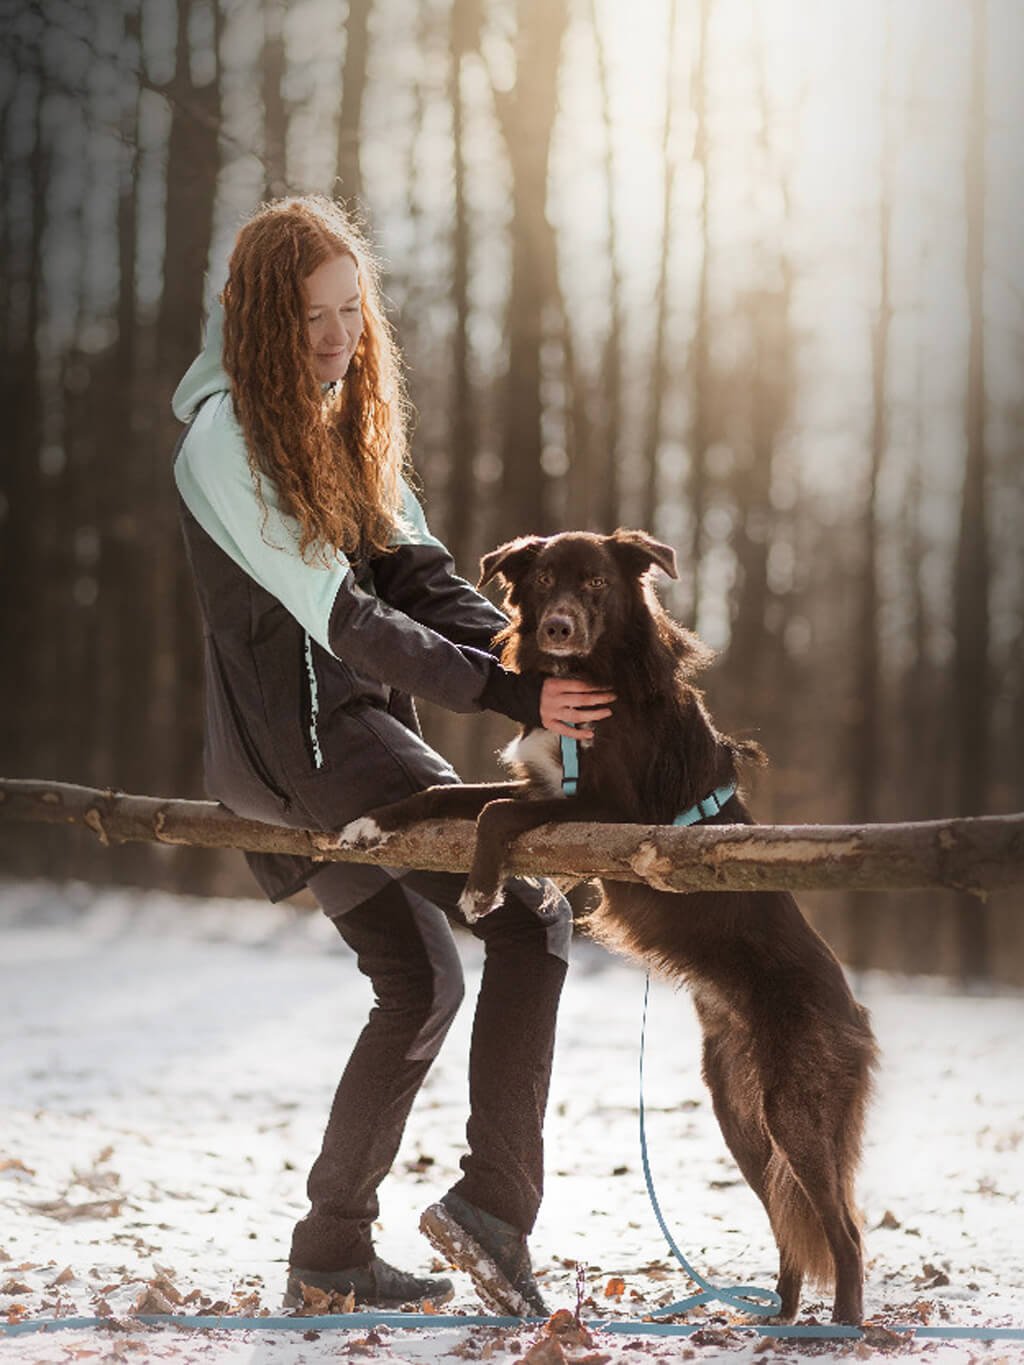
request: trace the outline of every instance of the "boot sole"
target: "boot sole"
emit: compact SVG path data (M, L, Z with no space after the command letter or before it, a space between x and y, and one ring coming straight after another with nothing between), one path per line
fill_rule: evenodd
M429 1294L417 1298L395 1299L382 1299L374 1301L356 1299L352 1312L364 1309L381 1309L397 1311L408 1306L422 1310L424 1303L429 1302L432 1306L439 1307L449 1302L454 1296L454 1287L436 1294ZM289 1284L282 1300L283 1309L301 1309L306 1305L300 1289L297 1293ZM345 1315L338 1313L339 1317Z
M427 1208L421 1216L419 1225L420 1229L437 1251L443 1255L451 1266L468 1274L483 1305L497 1314L525 1318L538 1316L489 1255L469 1233L458 1223L440 1202Z

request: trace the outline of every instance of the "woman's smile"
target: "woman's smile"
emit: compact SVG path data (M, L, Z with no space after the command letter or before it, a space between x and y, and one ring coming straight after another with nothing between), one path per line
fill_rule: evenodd
M308 333L316 376L321 383L336 382L344 377L363 332L362 300L357 265L351 256L341 254L324 262L305 279L303 287L307 308Z

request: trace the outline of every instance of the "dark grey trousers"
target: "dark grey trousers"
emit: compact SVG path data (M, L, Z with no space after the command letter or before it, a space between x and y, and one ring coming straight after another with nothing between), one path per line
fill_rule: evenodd
M377 1188L392 1166L411 1106L464 995L461 965L448 918L461 919L456 903L465 881L464 874L411 872L352 909L345 864L331 864L310 878L309 885L373 984L375 1003L338 1084L319 1155L307 1180L311 1211L295 1226L289 1264L321 1272L366 1264L373 1256L372 1225L378 1214ZM551 1069L557 1008L566 970L572 920L569 906L552 885L518 879L508 882L504 905L471 927L486 953L474 1019L469 1062L470 1110L462 1177L453 1188L466 1199L527 1233L533 1228L543 1191L543 1126Z

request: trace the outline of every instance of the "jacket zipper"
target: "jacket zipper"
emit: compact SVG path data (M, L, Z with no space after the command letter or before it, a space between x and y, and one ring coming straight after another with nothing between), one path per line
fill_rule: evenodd
M317 682L313 658L311 638L307 632L304 637L305 643L305 660L309 687L310 715L309 730L314 767L320 769L325 765L318 735L319 703Z

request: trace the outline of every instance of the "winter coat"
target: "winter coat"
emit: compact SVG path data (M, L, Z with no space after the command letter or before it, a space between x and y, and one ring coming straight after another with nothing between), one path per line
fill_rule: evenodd
M205 347L174 392L173 411L188 426L177 446L174 469L185 541L199 600L205 638L205 781L208 794L241 816L302 828L337 829L374 806L390 802L429 785L460 780L447 762L422 740L412 699L416 695L460 713L491 709L530 725L539 721L540 677L513 674L500 666L490 643L507 618L457 574L448 551L429 531L421 507L403 481L404 520L389 552L353 562L338 552L327 565L299 552L299 525L280 506L272 480L260 479L261 504L221 358L222 316L218 305L209 321ZM257 853L245 855L269 898L280 900L300 888L318 864L297 856ZM364 874L353 882L371 895L375 876Z

